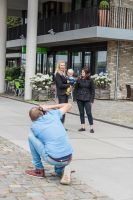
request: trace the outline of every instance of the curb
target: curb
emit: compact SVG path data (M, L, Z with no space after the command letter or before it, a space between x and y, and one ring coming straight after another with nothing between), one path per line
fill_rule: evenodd
M120 124L117 124L117 123L104 120L98 119L99 118L94 118L95 121L97 121L112 125L113 125L120 127L125 128L132 130L133 130L133 127L128 126ZM0 95L0 97L6 98L18 101L25 103L36 105L39 105L37 103L25 101L26 100L17 99L11 98L13 97L9 97L2 95ZM67 112L70 114L75 116L79 116L80 115L72 112ZM85 118L87 118L86 116Z
M99 118L94 118L95 121L97 121L105 123L112 125L114 125L120 127L127 128L133 130L133 127L127 126L120 124L114 123L116 122L110 122L105 120L97 119ZM77 116L78 116L80 115L75 113L69 112L67 113ZM87 118L86 115L85 118Z

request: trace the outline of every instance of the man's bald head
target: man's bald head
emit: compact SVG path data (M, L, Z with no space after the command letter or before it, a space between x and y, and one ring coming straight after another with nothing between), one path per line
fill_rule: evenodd
M40 109L40 107L34 107L30 109L29 114L30 117L32 121L34 121L38 119L39 117L43 116L44 112L43 114L43 110Z

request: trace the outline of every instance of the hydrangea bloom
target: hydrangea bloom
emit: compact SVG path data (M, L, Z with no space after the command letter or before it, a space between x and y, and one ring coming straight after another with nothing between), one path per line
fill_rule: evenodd
M47 74L46 75L39 73L36 74L36 75L31 78L30 79L30 83L33 90L41 91L42 90L46 90L50 88L52 83L52 77Z
M96 88L106 89L109 88L109 87L111 83L111 79L109 78L107 73L102 73L102 72L99 74L100 75L96 74L90 77L94 80L94 81Z

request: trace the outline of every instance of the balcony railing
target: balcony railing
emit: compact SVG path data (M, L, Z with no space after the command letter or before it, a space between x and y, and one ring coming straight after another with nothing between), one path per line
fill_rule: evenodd
M43 19L38 21L38 35L43 35L48 34L49 29L53 29L55 33L59 32L62 32L72 30L79 29L96 26L109 27L127 29L133 29L133 9L120 7L112 7L111 6L109 10L100 10L96 7L92 8L89 8L83 9L68 13L63 14L59 16L55 16L47 19ZM8 31L8 40L19 39L23 34L26 38L26 25L22 25L14 28L9 28Z
M26 23L25 25L21 25L16 27L10 28L7 29L7 40L12 40L21 39L23 35L24 38L26 38L27 27Z
M88 9L76 10L78 11L63 14L63 15L50 18L39 21L38 26L38 35L40 35L47 34L50 29L53 29L56 33L59 32L67 31L72 30L84 28L88 27L97 26L98 24L98 9L96 8L86 8Z

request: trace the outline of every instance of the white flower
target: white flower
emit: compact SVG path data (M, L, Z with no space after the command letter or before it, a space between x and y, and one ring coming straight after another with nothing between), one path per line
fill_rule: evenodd
M43 75L45 74L37 73L36 75L30 78L30 83L33 89L35 89L39 91L43 89L47 89L51 86L52 82L52 76L50 76L47 74Z
M48 89L49 87L50 86L45 86L45 89Z
M94 84L95 82L96 87L101 88L105 88L110 85L111 81L112 80L108 78L108 74L106 73L101 72L99 75L96 74L91 77L94 79Z

